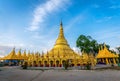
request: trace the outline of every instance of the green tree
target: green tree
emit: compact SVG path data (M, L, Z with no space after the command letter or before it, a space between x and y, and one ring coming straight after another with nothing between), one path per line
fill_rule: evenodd
M119 58L118 59L120 64L120 47L115 48L118 50Z
M105 44L105 46L106 46L108 50L112 52L109 48L111 47L108 45L104 43L103 43L101 43L100 45L99 43L99 48L102 48L100 47L104 48L104 45Z
M76 42L76 46L82 50L80 51L83 51L87 53L87 54L91 53L95 54L98 53L99 43L98 45L97 41L90 36L80 35L77 40Z
M64 62L64 66L65 70L67 70L69 66L69 60L67 60Z
M90 36L80 35L77 40L76 42L76 46L80 49L82 50L80 51L83 51L88 54L91 53L95 54L94 55L98 53L99 49L100 48L104 48L104 44L106 46L109 51L110 46L103 43L99 44L98 45L97 41Z
M119 55L120 53L120 47L116 47L116 50L117 48Z

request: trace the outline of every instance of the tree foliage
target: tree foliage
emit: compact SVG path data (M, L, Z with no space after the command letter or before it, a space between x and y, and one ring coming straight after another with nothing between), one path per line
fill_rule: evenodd
M99 48L104 48L104 44L106 46L108 50L112 52L112 50L110 50L110 46L103 43L101 43L100 45L99 43Z
M119 54L119 58L118 59L120 64L120 47L115 48L117 49Z
M80 35L77 40L76 42L76 46L80 49L82 50L80 51L83 51L88 54L91 53L95 54L94 55L98 53L99 48L104 48L104 43L100 44L96 43L98 42L90 36ZM108 45L105 46L108 48L109 51L110 46Z
M91 53L97 53L98 51L98 44L96 40L92 39L92 37L90 36L80 35L77 40L76 42L76 46L82 50L80 51L83 51L87 53L93 52Z
M120 54L120 47L115 48L117 49L119 54Z

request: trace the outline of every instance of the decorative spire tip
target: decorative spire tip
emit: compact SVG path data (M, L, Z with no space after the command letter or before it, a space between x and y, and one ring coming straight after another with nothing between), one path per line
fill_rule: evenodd
M62 19L61 21L60 26L62 26Z

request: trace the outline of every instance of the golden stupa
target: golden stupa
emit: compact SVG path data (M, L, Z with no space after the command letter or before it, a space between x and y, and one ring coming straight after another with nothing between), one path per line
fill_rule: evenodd
M54 46L50 51L45 54L41 54L43 55L39 57L41 57L39 61L39 64L42 66L49 66L56 67L54 66L60 67L67 61L73 66L78 66L76 65L80 64L81 56L73 51L69 46L68 42L67 41L64 36L63 25L62 27L62 23L61 21L59 35L56 41Z

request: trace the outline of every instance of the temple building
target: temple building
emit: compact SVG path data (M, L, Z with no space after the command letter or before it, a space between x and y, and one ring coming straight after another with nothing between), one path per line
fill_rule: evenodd
M0 60L9 60L10 63L14 61L14 62L17 62L18 66L20 63L21 65L25 62L27 62L28 66L32 66L47 67L61 67L65 65L67 63L71 66L82 66L88 64L92 64L90 65L94 66L97 64L95 63L110 64L114 64L118 63L118 55L110 52L104 44L104 48L99 49L99 51L96 57L96 58L92 55L94 54L87 54L83 52L82 51L82 55L81 55L77 53L73 50L70 47L66 39L65 39L63 27L62 22L60 24L59 34L53 47L50 51L48 51L45 53L40 54L39 52L34 53L30 53L30 50L27 54L26 51L26 50L22 53L21 54L21 49L16 53L14 47L13 49L8 55L2 58L0 58ZM17 60L15 61L13 60Z
M13 50L6 56L0 59L1 60L9 60L11 62L14 60L16 60L18 64L23 64L23 62L27 62L28 64L28 66L33 66L48 67L60 67L64 66L65 63L67 63L71 66L76 66L85 65L89 63L91 63L95 65L95 60L94 56L90 55L84 53L81 55L73 51L70 47L66 39L65 38L63 28L62 21L60 24L59 34L57 39L53 47L50 51L47 51L47 53L43 53L41 54L38 52L34 53L30 53L30 50L27 55L25 50L22 54L21 51L21 49L19 50L17 54L16 55L15 48L13 48Z
M60 28L60 29L58 37L55 43L53 48L45 54L42 54L40 57L39 62L38 60L36 61L35 59L34 64L36 64L34 65L39 64L39 66L46 66L49 67L47 66L56 67L60 67L64 65L64 63L68 61L72 66L76 66L81 64L81 56L72 50L69 45L67 41L64 36L64 34L62 22L61 21Z
M90 54L82 53L82 55L81 55L77 53L73 50L70 47L66 39L65 38L63 28L62 22L61 21L60 26L59 33L58 38L57 38L55 43L53 47L50 51L47 51L47 53L43 53L43 51L41 55L39 52L33 53L34 52L30 53L30 50L27 55L26 53L26 49L22 54L21 52L21 48L16 54L15 49L14 47L13 50L6 56L2 58L0 58L0 60L9 60L10 65L12 61L13 64L13 61L16 65L16 62L19 66L19 64L21 65L25 62L27 62L28 66L32 66L47 67L61 67L65 65L67 63L69 64L67 65L74 66L83 66L89 63L94 66L96 65L96 60L94 56L92 55L94 54Z
M101 47L101 51L99 48L99 51L96 57L98 62L98 63L107 64L114 64L118 63L118 56L119 58L118 54L111 53L107 48L105 44L104 43L104 47Z

